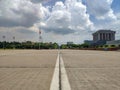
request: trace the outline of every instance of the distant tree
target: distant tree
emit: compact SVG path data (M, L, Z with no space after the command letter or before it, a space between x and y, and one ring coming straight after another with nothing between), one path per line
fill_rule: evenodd
M62 44L60 48L63 49L67 49L69 47L65 44Z
M120 45L117 46L120 47Z
M104 45L100 45L101 49L103 46Z
M82 46L80 47L85 48L89 48L90 45L86 43L80 45Z
M113 48L117 46L113 45L111 45L112 48L113 46Z
M108 45L105 45L105 47L108 47Z
M53 43L53 49L58 49L59 45L57 43Z

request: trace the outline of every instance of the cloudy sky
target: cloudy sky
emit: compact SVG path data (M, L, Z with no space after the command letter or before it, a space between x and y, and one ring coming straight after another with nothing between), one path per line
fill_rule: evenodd
M44 42L53 42L64 43L68 41L72 41L75 43L81 43L85 40L92 40L92 36L91 34L97 30L102 29L110 29L116 31L116 39L120 39L120 0L0 0L0 41L6 40L7 41L13 41L13 37L15 36L15 40L18 41L25 41L29 40L34 41L38 41L39 34L39 30L41 30L42 40ZM1 37L6 36L4 39Z

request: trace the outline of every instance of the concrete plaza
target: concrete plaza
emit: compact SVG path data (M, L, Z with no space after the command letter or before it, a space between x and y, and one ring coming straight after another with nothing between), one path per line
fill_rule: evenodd
M69 51L62 51L62 55L65 65L65 66L67 73L71 88L71 90L120 90L120 52L114 52L116 51L111 52L107 51L81 51L77 50L75 51L71 51L67 50Z
M0 90L49 90L51 81L53 74L55 64L57 56L57 51L52 50L52 51L47 50L49 51L41 50L43 51L35 50L13 50L15 51L10 50L6 50L4 51L0 51L0 84Z
M0 90L50 90L50 88L51 82L53 78L54 70L58 54L58 50L0 50ZM65 69L67 73L68 80L71 88L71 90L120 90L120 52L114 51L96 51L78 50L60 50L61 56L63 59Z

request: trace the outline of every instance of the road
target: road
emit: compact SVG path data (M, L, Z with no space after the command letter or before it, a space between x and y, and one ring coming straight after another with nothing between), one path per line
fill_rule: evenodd
M120 52L112 51L97 51L77 50L59 50L61 51L55 50L0 50L0 90L120 90L120 61L119 56L120 58Z

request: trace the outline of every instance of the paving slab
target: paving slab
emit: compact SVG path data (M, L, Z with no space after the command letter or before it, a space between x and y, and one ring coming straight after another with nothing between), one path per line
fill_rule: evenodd
M0 90L49 90L51 81L51 78L53 74L53 69L51 68L1 68L0 71Z
M71 90L120 90L120 57L120 52L101 51L97 51L73 50L62 50L62 55L64 62L67 73L71 88Z
M58 52L56 51L58 50L13 50L15 51L9 50L1 51L0 52L0 85L0 90L49 90L50 88L51 81L53 74L56 61ZM1 54L5 53L4 54L4 55Z

